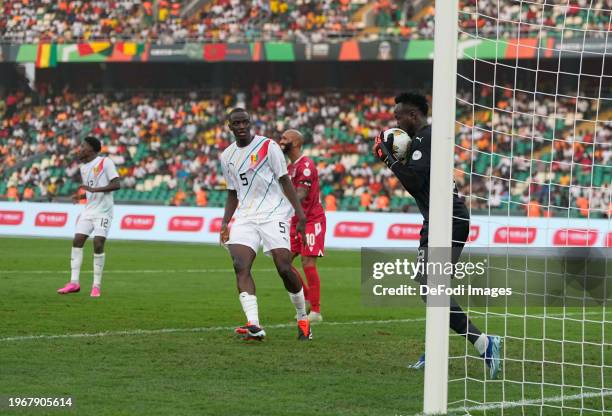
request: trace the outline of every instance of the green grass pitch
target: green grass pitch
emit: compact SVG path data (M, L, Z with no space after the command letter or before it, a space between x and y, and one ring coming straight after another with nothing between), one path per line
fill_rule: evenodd
M244 322L228 253L220 247L191 244L109 241L101 299L90 299L92 259L91 243L86 244L80 293L62 297L54 292L69 279L70 240L2 238L0 244L0 396L41 397L73 395L76 404L71 414L108 415L414 415L422 410L423 372L405 368L417 359L424 347L425 308L374 308L361 305L359 252L329 250L320 263L324 323L313 326L314 341L298 342L291 304L270 259L260 254L254 267L261 320L269 335L264 342L243 342L230 329ZM581 312L576 310L574 320L546 319L488 319L488 331L511 335L505 342L507 361L503 381L486 381L482 363L468 347L469 358L451 359L449 392L452 414L464 414L456 401L468 397L469 415L559 415L588 414L603 414L612 410L612 396L597 394L597 388L612 388L612 351L597 345L612 343L612 329L597 311L588 313L592 324L580 324ZM63 414L56 410L29 409L4 410L0 414ZM461 356L466 347L462 337L451 337L451 356ZM503 410L492 405L485 410L474 408L480 402L508 401ZM568 343L554 341L554 334L563 334ZM559 384L591 387L586 389L561 388ZM477 324L484 325L483 317L475 317ZM588 339L587 345L578 344L576 340ZM544 405L533 402L545 397ZM528 332L530 340L520 340ZM594 410L580 413L579 408Z

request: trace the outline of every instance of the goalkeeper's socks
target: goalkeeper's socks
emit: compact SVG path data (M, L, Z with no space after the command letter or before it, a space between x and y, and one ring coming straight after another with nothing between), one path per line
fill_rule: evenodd
M80 271L83 259L83 248L73 247L72 246L70 263L71 267L71 283L79 284Z
M241 292L239 295L239 299L248 322L252 325L259 326L258 307L257 302L257 298L255 295L251 295L246 292Z
M289 297L295 308L297 313L297 319L298 321L302 320L307 319L306 307L303 288L298 293L292 294L294 293L289 292Z
M486 352L488 345L488 338L486 334L485 333L481 333L480 335L474 343L474 347L476 348L478 352L481 356Z

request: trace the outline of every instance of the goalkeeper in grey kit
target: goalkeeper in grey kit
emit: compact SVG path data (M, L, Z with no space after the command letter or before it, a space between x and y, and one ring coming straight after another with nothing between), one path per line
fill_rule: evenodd
M420 234L419 259L426 263L426 249L428 245L429 202L430 186L431 126L427 124L428 105L425 97L419 94L403 93L395 97L394 116L399 128L408 133L412 140L407 151L405 164L401 163L393 154L392 136L385 141L382 132L377 138L372 152L391 169L406 190L413 196L424 219ZM501 366L500 354L501 350L501 338L497 336L488 336L480 331L468 318L455 299L451 297L450 310L450 328L470 341L485 360L491 378L496 378ZM455 188L453 195L452 246L452 262L456 263L469 234L469 213L463 200ZM422 286L427 284L427 276L423 273L416 278ZM425 358L423 354L413 368L420 368L424 366Z

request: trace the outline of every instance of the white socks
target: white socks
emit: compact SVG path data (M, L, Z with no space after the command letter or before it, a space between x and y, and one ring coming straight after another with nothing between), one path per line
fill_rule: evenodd
M83 248L72 247L70 264L71 268L71 283L79 284L80 271L83 259Z
M302 320L307 318L306 308L306 304L304 296L303 288L301 288L299 292L294 294L289 292L289 297L295 308L297 313L297 319Z
M94 277L93 286L100 288L102 277L102 272L104 267L105 259L105 253L97 254L94 253L93 268L94 269L93 274Z
M259 326L258 307L257 302L257 298L255 295L251 295L246 292L240 292L239 297L240 301L248 322L251 324Z
M83 260L83 248L72 247L70 264L71 266L71 283L79 284L80 276L80 271ZM105 260L105 253L97 254L94 253L93 266L93 285L100 288Z
M240 292L239 297L240 301L248 322L254 325L260 326L259 325L257 298L255 295L251 295L246 292ZM296 309L298 320L307 319L305 300L303 290L302 288L298 293L294 294L289 292L290 299Z
M485 353L488 346L488 338L486 334L485 333L481 333L478 339L475 341L474 346L477 350L480 355L484 354Z

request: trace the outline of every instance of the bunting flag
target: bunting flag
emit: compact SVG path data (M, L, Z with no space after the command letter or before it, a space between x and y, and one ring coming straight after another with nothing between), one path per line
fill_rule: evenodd
M263 60L262 53L262 49L261 42L254 42L250 45L252 60L255 61L259 61Z
M80 56L83 56L95 54L99 54L107 56L111 55L113 50L112 43L108 42L89 42L85 43L78 43L78 52Z
M57 64L57 49L55 44L45 43L40 43L38 46L36 61L36 68L44 68L55 67Z
M129 56L133 56L140 55L144 50L145 45L141 43L129 42L117 42L115 46L116 51L124 55Z

